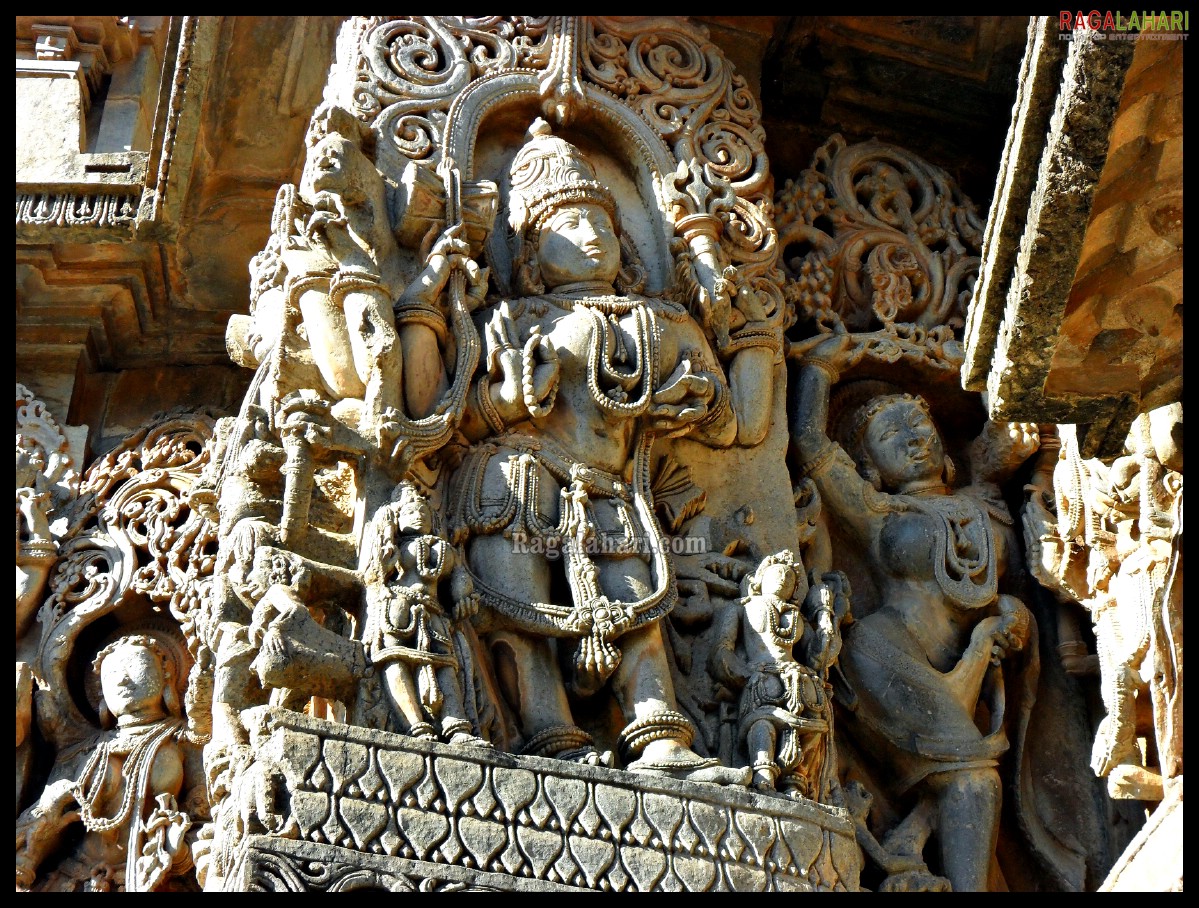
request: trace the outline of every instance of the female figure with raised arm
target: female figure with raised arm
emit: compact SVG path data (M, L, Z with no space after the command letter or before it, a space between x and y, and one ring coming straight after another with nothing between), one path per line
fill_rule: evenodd
M843 370L861 360L863 347L840 333L818 344L806 358L792 409L792 439L803 472L814 480L829 515L866 558L878 593L879 608L857 622L847 634L839 665L850 689L844 697L848 731L874 759L896 799L914 798L916 806L895 831L918 854L934 831L940 848L940 871L958 891L985 890L996 843L1001 803L998 760L1009 747L1005 729L1001 660L1027 643L1032 617L1020 601L999 591L1007 555L1005 534L993 527L993 511L984 500L952 486L943 442L924 399L906 394L876 396L839 419L839 443L828 436L829 392ZM1023 435L1010 441L1024 457L1033 450Z

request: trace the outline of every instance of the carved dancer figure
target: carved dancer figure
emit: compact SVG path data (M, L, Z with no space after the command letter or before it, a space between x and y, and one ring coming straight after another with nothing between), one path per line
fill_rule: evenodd
M369 657L382 672L385 691L407 734L435 739L439 735L452 744L491 745L474 734L466 710L463 682L466 647L457 646L455 622L467 619L478 609L472 583L455 547L435 533L433 510L415 485L408 480L396 487L392 501L375 516L368 543L366 578L367 616L364 637ZM447 580L454 602L452 617L441 607L439 585Z
M830 704L826 682L827 668L836 658L840 648L839 623L848 611L846 596L849 586L843 575L832 572L810 588L802 565L791 551L766 557L752 574L745 576L740 607L723 610L717 635L721 638L710 659L712 672L723 681L742 690L738 710L738 737L747 744L755 788L765 792L781 791L793 798L818 797L831 719ZM734 648L740 637L745 658L739 657ZM840 615L834 603L840 595ZM796 647L805 658L796 659Z
M26 634L42 601L47 578L57 558L58 542L51 528L52 518L62 513L65 506L77 493L80 480L66 438L45 404L19 382L16 386L16 452L15 475L16 505L16 634L18 642Z
M18 889L34 888L46 891L152 891L192 866L190 848L184 837L193 822L175 803L184 785L184 755L179 743L186 729L175 684L179 669L167 646L154 635L124 635L100 651L92 668L100 675L102 722L115 718L116 727L63 752L38 803L23 813L17 823L16 881ZM67 829L80 821L86 830L77 847L34 885L45 860L62 844Z
M998 758L1007 750L1001 660L1028 642L1032 616L1018 599L998 592L1006 557L1006 535L995 531L987 504L952 488L947 477L947 460L941 438L923 399L907 395L878 396L852 413L841 434L845 448L826 435L830 386L863 352L840 333L814 347L802 372L792 422L793 440L805 473L815 482L826 508L867 555L882 607L857 622L847 636L839 664L850 687L846 697L848 728L872 756L897 796L914 791L919 801L911 825L923 826L916 853L933 830L937 831L941 871L958 891L986 889L998 831L1001 797ZM1032 453L1034 439L1023 433L1009 440L1018 460ZM981 701L989 710L989 731L980 731L974 718Z
M33 694L35 686L34 671L40 634L34 630L34 617L44 601L48 577L58 558L59 544L51 524L78 492L79 481L65 436L43 402L35 397L29 389L18 383L16 387L16 441L15 474L16 522L15 543L16 581L15 604L16 648L16 749L15 762L16 814L22 809L34 761L34 743L30 733L35 724Z
M579 150L538 121L510 168L507 207L516 246L513 271L523 299L501 301L484 314L487 359L462 428L480 442L466 454L451 491L456 537L464 540L482 603L478 624L499 664L530 753L591 761L599 759L591 738L574 724L557 657L558 646L571 647L571 685L578 695L592 695L608 682L627 723L619 739L629 768L698 780L745 784L749 772L718 766L689 749L695 730L677 708L659 622L676 600L671 566L652 507L649 454L654 436L687 434L716 447L733 443L737 427L726 384L699 326L677 305L615 288L622 267L616 201ZM564 555L566 584L554 583L555 564L538 551L519 550L519 540L536 537ZM569 601L553 591L569 587Z
M301 235L285 242L280 253L288 272L287 293L297 301L317 367L326 384L340 398L363 401L360 428L363 436L381 445L394 439L379 436L388 414L400 408L402 355L392 308L402 285L397 246L389 224L384 181L362 148L367 133L349 112L328 104L315 113L307 138L309 148L298 195L312 210Z

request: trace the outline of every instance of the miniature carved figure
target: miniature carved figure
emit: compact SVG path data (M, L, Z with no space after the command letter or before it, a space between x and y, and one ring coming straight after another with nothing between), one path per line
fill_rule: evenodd
M1164 597L1172 565L1172 541L1181 520L1182 479L1180 442L1152 437L1151 422L1181 421L1181 406L1139 416L1131 428L1125 447L1130 453L1112 463L1107 493L1112 504L1109 513L1116 532L1106 593L1086 602L1092 612L1101 671L1101 691L1107 714L1097 731L1091 765L1096 774L1107 779L1111 796L1156 800L1163 796L1161 770L1155 765L1147 767L1138 743L1137 698L1148 696L1155 673L1157 687L1166 687L1165 676L1153 662L1171 663L1162 653L1152 653L1156 637L1159 650L1169 635L1161 633L1168 609ZM1165 691L1153 691L1158 708L1169 698Z
M470 578L454 546L434 533L434 514L425 498L411 481L398 485L392 503L379 510L371 528L367 557L367 617L364 638L371 661L381 670L386 693L407 734L420 737L442 737L451 744L490 745L474 734L466 711L464 687L466 648L458 643L455 623L469 618L478 608ZM453 601L452 615L441 606L439 586L447 580Z
M826 436L830 385L863 354L850 335L835 334L814 347L802 373L793 418L793 439L805 473L815 481L826 508L866 554L882 607L858 621L847 636L839 664L849 687L846 697L848 727L884 773L895 794L916 793L923 841L936 829L942 873L958 891L986 889L997 835L1001 798L998 759L1007 749L1001 661L1027 644L1032 616L1018 599L998 592L1006 559L1007 535L994 530L988 504L951 487L942 439L922 398L885 394L851 410L842 421L841 445ZM987 443L1005 447L995 463L1017 462L1035 449L1035 437L1024 431L997 434ZM981 704L987 717L985 733L974 723Z
M462 427L480 442L468 452L454 480L455 530L468 541L468 559L484 608L478 616L521 722L526 752L592 761L599 758L590 737L573 722L556 654L559 645L573 649L570 685L579 695L592 695L609 682L627 723L620 740L629 768L701 780L742 783L747 774L696 756L689 746L695 731L677 709L659 621L675 602L673 575L649 491L651 445L655 436L688 434L715 446L732 444L737 432L727 387L701 329L674 303L616 290L622 260L615 200L578 149L538 122L511 165L507 207L515 245L514 271L524 299L503 301L485 312L486 364ZM563 552L570 601L555 593L554 564L540 551L520 551L518 542L534 538Z
M34 724L34 664L37 659L38 633L34 632L34 616L44 601L48 577L58 558L61 524L52 529L52 521L78 493L79 480L66 438L42 401L35 398L29 389L18 383L16 387L16 453L15 486L16 508L16 580L15 603L16 647L16 774L16 813L22 809L35 756L31 730Z
M21 637L28 628L36 608L40 605L47 578L56 558L57 547L49 528L50 493L37 488L45 463L39 451L18 444L16 450L16 515L17 519L16 550L17 581L16 600L17 638Z
M742 581L744 594L739 606L724 609L720 641L710 659L712 671L719 679L742 690L738 712L738 737L747 744L755 788L767 792L781 791L793 798L820 797L827 744L832 721L827 687L827 670L840 652L839 624L848 611L848 585L843 575L831 573L810 587L802 565L789 550L764 559L756 570ZM734 648L740 636L745 658L739 657Z
M40 800L17 820L17 888L51 891L152 891L191 867L190 847L184 837L193 820L176 805L185 781L183 751L179 743L185 731L177 685L179 668L167 645L154 635L124 635L100 651L92 668L100 677L102 722L115 720L116 727L61 753ZM38 880L38 874L47 858L61 845L68 826L80 821L86 831L76 849Z
M33 616L42 601L47 577L58 555L58 540L51 528L51 517L62 510L78 491L79 475L68 449L68 442L44 403L21 384L16 384L16 454L15 477L16 502L16 636L19 641L30 628Z

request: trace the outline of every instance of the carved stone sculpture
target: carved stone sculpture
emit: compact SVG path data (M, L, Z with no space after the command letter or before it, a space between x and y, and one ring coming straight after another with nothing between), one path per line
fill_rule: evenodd
M50 525L78 491L79 477L67 440L44 404L19 383L16 387L16 505L17 527L16 552L17 581L16 600L16 636L18 640L29 630L36 608L40 605L49 573L57 557L58 541L62 534L62 527L56 533Z
M31 791L18 799L17 887L55 890L196 888L191 863L204 864L206 848L197 832L208 811L196 747L208 734L210 657L196 636L196 617L211 574L215 528L189 509L184 498L204 463L211 422L195 415L172 414L136 434L87 468L75 497L59 513L60 552L49 577L47 597L38 610L39 634L30 634L18 645L28 650L30 696L35 705L26 743L40 757L30 768Z
M36 634L31 633L34 615L43 601L47 580L57 558L59 541L64 531L63 522L57 519L78 492L79 476L67 439L43 403L21 384L16 385L16 692L16 804L19 813L25 795L35 754L31 737L34 724L34 665L37 660Z
M696 592L713 564L737 578L793 540L794 511L775 507L741 560L718 554L677 566L674 545L702 540L692 523L709 495L679 459L728 456L785 478L780 396L785 308L778 284L757 112L739 80L698 30L653 20L675 52L663 57L618 19L421 17L352 19L343 30L325 101L312 118L301 185L279 190L269 242L253 262L251 315L230 320L230 354L256 371L240 413L219 423L211 464L191 500L220 526L215 576L198 628L213 661L213 736L204 753L213 807L206 886L245 885L244 863L275 852L246 850L247 836L300 837L309 846L343 848L345 837L285 802L306 800L258 723L286 709L311 715L328 747L354 725L402 752L426 740L529 757L560 759L565 775L622 771L693 785L748 786L748 762L696 738L705 708L681 704L665 620L677 602L679 570ZM826 684L846 603L832 580L808 606L811 630L798 755L784 761L797 808L815 798L834 821L819 837L846 836L849 822L836 812ZM675 123L661 104L637 113L649 96L671 95L669 72L698 67L691 94L709 100ZM356 847L434 862L405 830L404 846L350 821ZM731 472L708 471L717 502L738 495ZM556 879L595 886L606 876L560 872ZM359 797L328 778L311 783L333 796ZM685 121L695 138L670 139Z
M172 875L190 869L192 858L185 836L193 821L176 803L185 786L184 757L179 743L187 731L179 700L179 679L182 668L162 637L142 634L122 636L98 652L94 665L101 689L100 713L103 723L115 720L116 730L103 732L61 753L42 796L17 821L17 887L50 891L154 891ZM80 821L86 831L79 845L47 873L43 865L62 840L69 826Z
M1124 444L1127 453L1109 463L1081 457L1073 427L1063 427L1061 444L1048 451L1050 458L1034 483L1024 523L1032 571L1062 602L1063 611L1076 601L1090 612L1095 634L1103 704L1107 713L1096 732L1091 764L1096 775L1106 778L1111 797L1157 801L1165 796L1165 783L1175 774L1180 776L1181 756L1176 722L1178 645L1171 597L1179 590L1182 490L1181 405L1173 405L1137 417ZM1148 731L1138 719L1138 701L1152 703L1154 746L1143 751L1137 741Z
M418 737L442 737L450 744L491 745L475 735L466 707L463 678L469 677L470 646L462 641L460 626L477 612L478 604L471 579L456 548L434 533L434 515L425 497L410 481L397 485L393 503L379 510L372 527L367 573L367 625L364 635L371 660L382 673L382 683L391 706L406 733ZM443 580L451 584L453 603L448 615L440 603L438 586Z
M980 262L982 222L949 173L897 146L831 137L774 198L758 104L703 26L673 17L345 17L321 102L308 123L298 181L278 188L266 246L250 261L250 308L228 322L228 355L252 373L241 404L220 416L173 411L107 451L79 478L64 435L26 388L17 385L17 889L22 890L480 891L555 892L1081 889L1112 861L1092 819L1107 808L1086 756L1115 797L1161 800L1106 885L1129 885L1156 841L1181 834L1181 471L1181 414L1141 416L1116 462L1083 461L1067 429L986 421L981 399L961 390L962 334ZM1075 680L1098 667L1105 715L1092 743ZM1024 548L1056 604L1029 582L1009 505L1028 476ZM1076 604L1090 611L1098 654L1088 656ZM190 54L191 19L169 38Z
M956 890L985 890L999 819L1000 785L995 766L1008 745L1004 724L1002 658L1027 644L1031 618L1023 603L998 591L1007 556L985 504L947 484L944 444L922 399L903 395L881 396L843 415L840 445L826 435L829 384L862 353L845 335L836 335L813 349L801 380L794 439L806 474L814 480L826 507L868 553L884 607L854 624L840 662L849 686L845 696L851 730L881 761L896 792L918 791L925 836L936 828L944 873ZM973 717L982 698L991 699L989 732L976 729ZM1016 439L1030 454L1036 440Z
M509 179L508 218L517 246L513 258L519 287L536 294L485 310L487 371L477 383L477 430L486 441L468 451L456 479L456 521L483 604L479 625L493 650L501 646L513 668L511 699L516 705L527 752L595 760L586 734L574 724L550 639L573 651L570 687L584 697L610 681L627 723L620 744L631 769L730 782L742 780L744 773L725 771L689 751L693 730L677 710L658 621L673 604L672 572L653 510L648 458L655 435L691 433L720 446L735 438L736 421L721 374L703 336L684 311L670 303L614 289L621 266L616 204L579 151L538 123L514 159ZM513 553L510 537L516 532L560 541L571 601L554 601L552 567L541 554Z
M841 646L840 625L848 613L848 582L842 574L830 573L810 586L803 566L789 550L764 559L753 573L745 577L741 609L726 609L722 641L713 652L712 671L720 680L742 689L738 711L738 736L744 740L750 756L754 787L764 792L780 791L792 797L827 798L834 768L826 764L832 728L832 715L828 669L836 660ZM734 651L739 636L742 640L743 658Z

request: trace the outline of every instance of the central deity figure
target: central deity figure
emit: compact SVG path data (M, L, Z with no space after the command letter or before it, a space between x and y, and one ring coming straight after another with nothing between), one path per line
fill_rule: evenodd
M467 558L483 607L475 623L488 642L504 694L518 715L526 753L596 763L602 759L591 736L574 723L567 691L589 697L608 685L624 716L619 745L627 769L724 784L747 784L749 771L720 766L690 750L695 728L678 710L660 625L677 598L673 571L653 509L650 454L654 438L688 435L711 446L729 446L737 435L728 386L703 332L680 305L636 294L632 245L621 243L616 200L578 149L537 120L509 169L507 212L513 250L513 275L520 299L501 301L480 313L486 358L462 427L475 442L456 472L451 497L456 538L466 542Z

